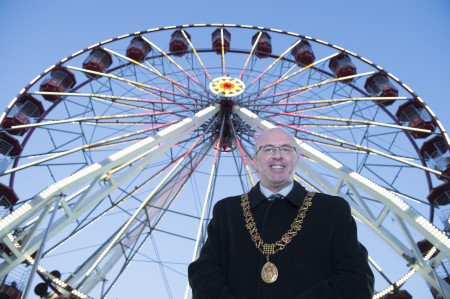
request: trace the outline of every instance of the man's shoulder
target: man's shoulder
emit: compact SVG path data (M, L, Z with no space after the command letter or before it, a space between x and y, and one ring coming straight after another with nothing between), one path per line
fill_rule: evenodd
M241 196L239 195L234 195L236 196L231 196L223 198L217 201L214 205L213 211L213 215L216 217L228 217L231 215L235 215L237 212L242 210L241 203Z
M349 203L343 198L339 196L323 193L321 193L317 192L314 196L314 203L319 204L321 204L331 206L337 206L345 208L349 206Z
M241 195L232 195L234 196L229 196L221 199L217 201L215 205L218 206L225 206L236 205L240 205L241 199Z
M218 203L221 202L225 204L227 203L231 203L239 201L240 203L241 199L241 195L242 196L240 193L239 195L235 195L226 197L219 200Z

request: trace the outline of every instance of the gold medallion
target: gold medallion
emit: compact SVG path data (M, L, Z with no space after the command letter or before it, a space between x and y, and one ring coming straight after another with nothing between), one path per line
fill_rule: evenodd
M246 225L252 240L255 244L256 248L267 258L267 262L264 265L261 271L261 277L264 282L269 284L275 282L278 277L278 269L273 263L269 262L270 256L275 254L279 251L283 250L287 244L291 243L293 236L294 238L301 229L303 221L309 208L312 204L312 200L315 194L314 192L308 192L304 199L302 204L297 213L296 217L291 225L290 229L281 237L281 240L273 243L265 243L259 234L250 209L250 204L248 194L244 193L241 197L241 205L243 209Z
M266 283L272 283L276 281L278 277L278 270L276 266L272 263L270 262L266 262L263 267L261 273L262 280Z

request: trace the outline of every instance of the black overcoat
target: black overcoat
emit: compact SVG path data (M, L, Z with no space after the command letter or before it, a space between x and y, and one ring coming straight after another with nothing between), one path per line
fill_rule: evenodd
M373 295L374 278L367 259L367 250L358 242L356 224L350 212L350 206L344 199L316 192L304 221L302 229L284 249L271 256L270 260L278 267L279 277L273 284L267 284L261 278L261 270L267 258L257 249L246 228L241 202L241 196L228 197L217 202L213 210L213 216L208 226L208 238L201 251L199 258L189 265L188 273L194 299L212 299L227 298L250 299L290 299L370 299ZM269 202L261 192L258 184L249 191L250 208L263 242L270 243L280 240L282 235L288 231L307 192L300 184L295 183L293 189L285 198Z

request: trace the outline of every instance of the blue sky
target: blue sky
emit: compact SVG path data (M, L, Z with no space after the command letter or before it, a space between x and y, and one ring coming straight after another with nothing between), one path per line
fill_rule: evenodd
M450 63L449 55L450 43L450 2L442 0L423 1L415 0L410 1L404 0L358 1L354 0L332 1L242 1L233 0L221 2L203 1L119 1L28 1L0 0L0 34L1 38L0 61L0 102L5 108L15 95L37 75L59 60L95 43L124 34L156 27L198 23L224 23L245 24L280 29L314 37L350 50L382 66L414 90L433 110L446 129L450 128L449 106L450 96L448 92ZM414 298L432 298L427 289L414 292Z
M16 1L0 0L0 33L2 40L0 60L3 71L1 77L2 103L8 103L25 84L48 67L63 58L94 43L123 34L162 26L198 23L224 23L247 24L281 29L311 36L341 46L369 59L394 74L408 85L430 105L444 123L449 124L449 118L441 112L449 100L444 88L448 84L450 64L448 55L450 30L450 2L441 0L425 1L383 0L372 3L354 0L338 1L284 1L280 2L258 1L238 1L234 0L222 2L198 1L162 1L130 1L117 3L109 1L89 1L65 2L48 0L40 1Z

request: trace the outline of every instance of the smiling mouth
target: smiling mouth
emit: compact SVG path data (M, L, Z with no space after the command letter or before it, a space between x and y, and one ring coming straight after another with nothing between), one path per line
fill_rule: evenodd
M273 169L282 169L285 167L281 165L274 165L270 167Z

